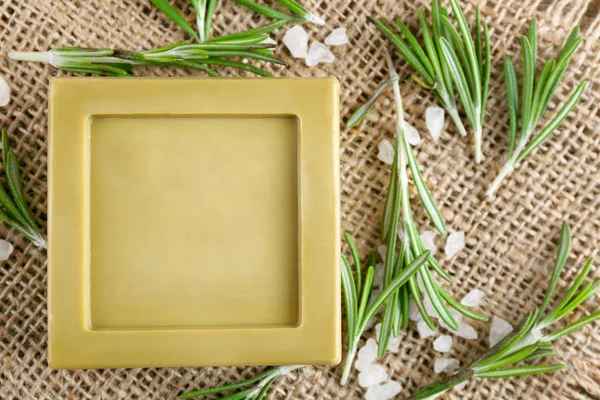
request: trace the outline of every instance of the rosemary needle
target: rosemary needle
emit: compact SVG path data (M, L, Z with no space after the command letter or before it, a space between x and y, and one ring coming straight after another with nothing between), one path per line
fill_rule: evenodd
M565 222L561 231L557 255L554 264L549 285L541 307L527 316L519 331L510 334L464 369L446 378L419 389L410 399L417 400L434 399L453 387L474 377L485 378L501 378L548 373L564 368L564 364L518 365L555 354L551 345L556 340L574 332L600 318L600 310L579 319L551 332L546 332L550 328L568 316L578 307L596 294L600 288L600 281L591 282L581 288L593 265L594 256L590 257L576 279L556 307L546 312L554 294L561 273L565 266L571 246L571 233L569 227Z

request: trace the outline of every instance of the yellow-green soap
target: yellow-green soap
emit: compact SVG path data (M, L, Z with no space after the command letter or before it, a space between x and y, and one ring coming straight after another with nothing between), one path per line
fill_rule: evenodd
M320 364L336 364L340 361L339 192L339 88L335 79L155 79L133 78L54 78L51 83L50 103L49 208L49 365L55 368L99 368L181 366Z

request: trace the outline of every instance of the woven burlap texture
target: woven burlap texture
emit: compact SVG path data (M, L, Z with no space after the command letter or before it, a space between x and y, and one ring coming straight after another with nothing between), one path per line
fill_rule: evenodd
M433 97L409 79L411 70L397 57L407 118L425 137L415 150L430 188L442 211L450 231L462 229L466 232L466 248L451 260L438 252L439 261L456 278L448 288L458 299L475 287L488 293L480 309L487 315L497 315L518 326L525 312L541 302L562 221L569 221L575 238L568 268L559 285L562 291L586 258L600 243L600 118L599 114L600 4L595 0L481 0L479 4L491 30L493 66L484 133L484 162L480 165L473 164L471 139L460 137L447 119L440 142L431 141L424 123L425 108L435 103ZM13 98L9 106L0 110L0 125L8 128L21 165L27 196L37 220L46 228L47 192L47 115L49 78L64 74L44 65L8 61L4 54L10 50L45 50L60 46L105 47L148 49L182 40L182 30L170 22L147 0L3 0L0 5L0 71L10 83ZM53 371L47 365L47 254L26 242L20 234L1 225L0 236L16 246L11 258L0 266L0 399L169 399L188 390L230 382L256 374L257 368L184 368ZM506 156L508 119L501 64L504 56L519 57L518 35L524 32L531 17L539 20L540 62L554 56L573 26L580 24L585 43L576 54L553 105L563 101L582 78L592 81L580 104L547 143L530 156L492 199L486 200L482 194ZM314 0L306 6L327 18L328 27L308 26L312 40L322 40L334 27L347 26L351 44L333 49L336 63L307 69L302 60L293 60L283 48L277 51L291 66L272 71L280 77L335 76L341 81L342 120L386 77L384 53L389 47L368 23L367 16L400 17L415 28L418 7L428 7L427 1L369 0ZM384 137L391 138L394 126L390 95L378 102L372 114L356 129L341 128L342 229L353 234L363 255L378 245L378 228L390 169L376 158L378 144ZM568 365L563 371L544 376L471 382L464 390L445 395L450 399L600 399L600 328L597 324L556 343L558 357ZM431 339L420 340L414 326L404 333L400 349L379 361L403 387L402 397L436 378L432 371L436 356L456 357L464 363L487 348L489 324L474 323L481 337L470 341L456 338L450 354L434 353ZM347 387L339 387L341 367L306 367L278 381L271 391L270 399L363 399L365 390L358 386L356 369ZM265 21L228 0L218 6L214 28L217 33L239 31ZM201 76L197 71L166 69L137 69L139 76ZM414 200L415 217L423 229L431 229L421 206ZM172 0L173 4L194 20L187 0ZM598 296L580 309L585 315L600 304ZM474 16L474 0L463 0L468 17ZM591 274L598 279L600 272L596 267ZM363 338L375 336L372 329ZM275 35L280 40L285 28Z

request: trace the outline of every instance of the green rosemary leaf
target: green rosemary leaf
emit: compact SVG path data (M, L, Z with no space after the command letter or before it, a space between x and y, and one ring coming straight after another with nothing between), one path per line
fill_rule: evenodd
M366 310L360 330L362 331L367 323L398 288L406 283L411 276L413 276L426 260L429 255L429 251L427 251L415 258L407 268L403 270L401 274L394 278L383 290Z
M356 275L356 287L359 288L362 286L361 279L362 281L361 274L361 264L359 254L354 241L350 234L347 232L345 232L344 235L346 241L349 247L355 265Z
M504 61L504 66L505 78L508 101L510 120L510 133L508 159L510 159L514 151L517 135L517 123L518 115L517 117L518 101L518 92L517 81L514 67L510 58L506 57Z
M423 302L423 298L415 277L411 277L409 281L409 287L413 300L423 319L430 329L435 330L436 326L431 318L428 313Z
M417 56L413 53L408 44L397 35L390 26L382 22L377 19L371 18L370 21L375 24L378 30L385 36L395 45L406 60L423 78L428 86L433 86L435 82L433 78L419 60Z
M551 342L559 338L574 332L580 329L584 326L596 320L600 319L600 311L598 311L593 314L586 317L580 319L574 323L571 324L560 330L550 334L543 339L547 342Z
M357 320L362 321L363 320L365 311L369 301L372 286L374 277L375 269L374 265L369 265L367 272L365 276L365 280L360 300Z
M272 368L267 370L262 373L257 375L252 378L239 382L229 385L222 386L214 388L210 388L186 393L179 396L180 399L186 399L220 393L234 390L242 388L250 385L274 374L277 368Z
M551 349L542 350L538 349L538 350L521 361L525 362L529 362L540 358L549 357L555 356L557 354Z
M532 62L534 69L537 62L537 51L538 53L537 45L538 41L537 28L537 22L535 18L530 21L530 23L527 38L529 43L531 47L531 52Z
M247 398L253 391L253 389L248 389L243 391L228 396L222 397L221 400L243 400Z
M519 162L541 144L552 134L554 130L558 128L566 118L569 113L576 105L579 101L587 83L586 80L580 84L559 112L529 144L517 158L517 162Z
M2 149L2 160L5 164L7 161L8 157L7 152L8 154L10 144L9 142L8 133L6 129L2 129L1 137Z
M348 328L348 331L353 333L356 332L358 313L357 294L357 290L350 266L346 258L343 254L341 257L342 263L342 281L346 307L346 316Z
M464 43L469 64L470 64L470 71L472 71L474 84L473 85L474 90L473 95L473 100L475 104L480 105L481 103L481 84L476 54L472 37L464 14L457 1L458 0L450 0L451 7L455 16Z
M256 38L262 35L270 33L282 27L287 24L287 20L277 20L269 24L259 27L246 32L242 32L230 34L209 39L205 42L234 42L238 40L246 40L250 38ZM265 37L263 40L267 38Z
M403 34L408 42L414 53L421 62L425 68L432 77L436 74L433 67L432 63L414 35L412 33L408 27L398 18L395 21L397 26ZM419 20L421 20L422 10L419 10Z
M217 0L208 0L207 3L205 20L204 29L204 36L205 40L209 38L212 27L212 23L217 3Z
M459 61L452 47L445 37L441 37L440 40L444 62L444 64L448 69L461 99L464 108L470 121L475 121L477 114L474 108L473 98L472 98L466 78Z
M522 137L527 139L529 125L532 119L531 113L533 92L535 77L534 78L535 68L531 45L526 37L522 35L521 42L523 62L524 78L521 97L522 101L521 117L522 119Z
M482 66L484 65L483 55L484 53L483 49L483 45L481 35L482 26L481 21L481 13L479 5L477 5L476 8L475 31L476 36L475 40L475 44L476 56L478 62L480 75L483 76L484 74Z
M256 397L255 400L263 400L265 397L268 391L272 385L274 381L270 381L265 384L265 385L260 391Z
M489 31L487 23L483 21L484 43L484 48L483 52L484 54L482 78L482 90L481 111L480 120L483 121L484 119L487 100L489 88L489 84L491 75L491 55L490 44Z
M166 0L150 0L153 4L159 8L166 16L174 22L181 27L197 41L200 42L200 38L197 33L185 19L182 15L177 12Z
M389 189L386 195L382 220L381 233L381 237L384 242L387 242L389 240L391 228L393 207L394 201L397 198L399 189L398 180L398 164L396 161L398 154L396 151L394 154L394 159L392 166Z
M550 283L548 287L542 304L539 310L538 319L538 323L542 318L551 300L558 282L560 275L563 270L569 255L571 248L571 242L572 244L570 228L567 223L563 223L559 240L558 249L551 276Z
M290 10L292 13L303 16L307 14L308 14L308 12L303 6L296 2L291 0L274 0L278 3L284 7Z
M441 20L442 16L447 16L447 11L441 7L440 0L432 0L432 22L435 51L435 56L439 66L440 66L440 72L437 72L438 80L442 80L444 90L447 93L448 101L447 107L452 108L456 108L455 99L454 101L455 96L451 77L447 68L441 68L442 61L442 50L440 40L441 37L447 37L449 36L443 27ZM462 136L467 135L460 119L458 119L460 126L457 125L459 132Z
M449 311L448 307L442 299L439 293L439 286L434 282L430 271L426 268L422 268L420 271L421 275L426 291L433 306L442 320L453 330L458 330L459 326L455 319Z
M405 285L400 288L399 295L399 305L401 312L401 317L399 329L407 330L409 323L410 309L409 286Z
M508 368L485 372L480 373L476 373L475 376L483 378L499 378L514 377L547 373L554 372L561 369L566 366L563 364L554 364L552 365L547 365L525 366L512 368Z
M245 7L255 12L263 15L269 18L280 20L284 20L296 22L304 22L304 20L276 10L270 8L265 6L260 5L250 0L232 0L240 5Z
M397 313L397 300L395 296L397 296L397 291L393 293L389 301L385 304L384 309L378 341L378 357L383 357L387 351L388 346L391 334L392 334L392 326L397 325L397 321L394 316L395 310Z
M544 327L548 325L548 321L553 320L556 315L561 312L568 303L572 300L576 293L579 289L583 281L588 275L593 265L594 261L594 257L592 255L587 261L584 267L565 296L563 298L560 303L556 306L553 312L548 316L540 324Z
M442 74L442 67L437 53L437 49L434 40L433 40L430 32L429 25L426 20L424 12L422 9L418 9L418 16L421 28L423 39L425 45L425 49L430 60L430 62L434 71L431 75L433 83L437 81L437 84L439 84L439 78Z
M398 76L394 76L382 84L368 100L368 101L359 107L350 117L347 122L347 127L352 128L359 124L367 115L371 109L375 101L392 85L394 81L398 80Z
M440 287L438 285L438 291L442 298L447 302L448 302L451 307L455 309L462 314L471 319L483 322L488 322L489 318L477 313L462 305L455 300L449 295Z

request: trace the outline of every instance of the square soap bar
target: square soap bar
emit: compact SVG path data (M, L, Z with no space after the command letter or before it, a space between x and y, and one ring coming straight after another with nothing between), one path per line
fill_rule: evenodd
M245 365L337 364L341 356L341 309L339 263L339 87L335 79L205 79L83 78L56 78L51 81L49 172L49 365L54 368L101 368Z

